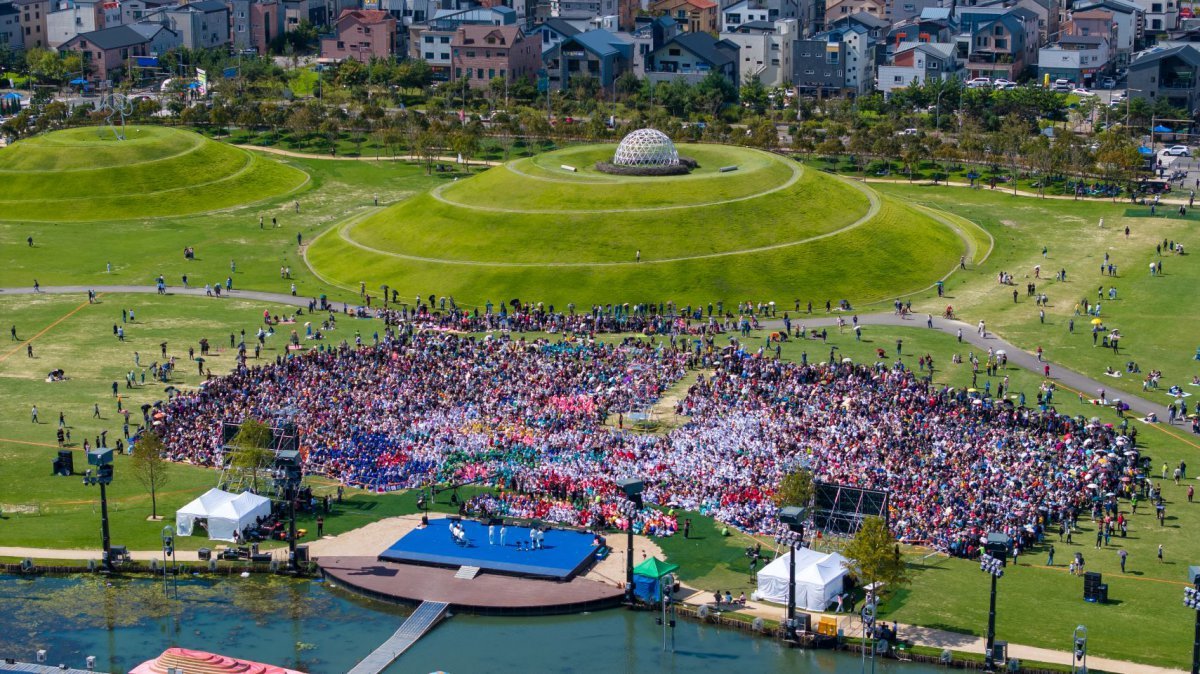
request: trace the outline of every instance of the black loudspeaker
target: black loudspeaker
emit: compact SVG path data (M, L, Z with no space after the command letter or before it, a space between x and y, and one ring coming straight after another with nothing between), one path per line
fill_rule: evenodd
M1085 601L1093 602L1098 601L1099 597L1100 589L1102 585L1101 581L1102 577L1100 573L1096 572L1086 572L1084 575L1084 592L1083 597Z
M73 452L69 450L58 450L58 459L57 461L60 468L59 473L64 475L69 476L74 474L73 465Z
M296 547L295 561L297 564L306 563L309 561L309 550L307 545L300 545Z
M262 563L270 563L272 560L272 554L263 553L261 554L251 554L251 562Z
M1104 583L1099 585L1095 594L1095 601L1098 603L1107 603L1108 599L1108 583Z
M198 556L199 560L204 561L209 561L212 555L212 551L207 548L200 548L198 551Z

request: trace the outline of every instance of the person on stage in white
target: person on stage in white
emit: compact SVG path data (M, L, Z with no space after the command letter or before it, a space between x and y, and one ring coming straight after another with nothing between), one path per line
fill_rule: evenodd
M491 545L495 545L495 539L496 529L494 524L490 524L488 529L489 543Z
M531 528L529 533L530 539L530 549L536 549L538 546L538 532L536 528Z
M505 544L506 533L507 531L506 527L502 522L500 529L500 546L504 548Z

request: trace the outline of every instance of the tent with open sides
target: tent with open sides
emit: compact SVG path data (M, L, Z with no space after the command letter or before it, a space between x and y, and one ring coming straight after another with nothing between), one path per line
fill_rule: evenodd
M176 513L176 531L179 536L190 536L196 523L201 522L208 532L210 540L234 541L234 531L242 531L255 524L260 517L265 518L271 514L271 504L268 498L247 492L237 495L214 488L187 504Z
M807 610L824 611L844 589L844 578L848 572L846 566L847 559L838 553L823 553L807 548L798 548L796 552L796 605ZM786 604L787 600L791 552L779 556L759 572L755 598Z
M662 561L654 557L650 557L634 568L634 595L641 600L649 602L658 602L660 598L660 583L662 578L678 570L678 565Z

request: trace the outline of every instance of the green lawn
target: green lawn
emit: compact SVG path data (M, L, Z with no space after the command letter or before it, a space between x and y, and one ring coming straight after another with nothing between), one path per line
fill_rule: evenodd
M1177 384L1192 394L1200 390L1189 385L1200 366L1194 357L1200 344L1200 317L1186 300L1200 281L1200 265L1193 249L1195 222L1174 215L1150 218L1144 206L1132 210L1124 203L1016 197L997 191L944 187L878 186L886 194L948 210L977 222L995 238L997 250L984 264L951 277L944 300L929 292L914 300L914 309L936 313L951 303L968 323L986 318L989 328L1031 352L1041 345L1050 360L1103 381L1110 391L1125 390L1167 404L1166 387ZM1120 329L1122 336L1120 353L1092 346L1090 315L1075 316L1075 305L1085 299L1094 304L1102 287L1101 314L1105 327ZM1025 295L1025 284L1032 282L1050 298L1043 324L1033 299ZM1142 378L1152 369L1163 371L1162 393L1142 392ZM1188 255L1156 254L1164 239L1184 242ZM1143 374L1126 374L1118 379L1104 376L1106 366L1122 372L1130 360L1138 362ZM1116 277L1099 273L1106 252L1117 267ZM1012 272L1016 286L1000 286L995 279L999 271ZM1166 274L1151 278L1147 265L1162 260ZM1056 272L1066 269L1066 282L1055 281ZM1117 299L1110 302L1107 291L1117 288ZM1035 279L1034 265L1041 265L1041 279ZM1018 290L1017 302L1013 302L1012 289ZM1097 227L1102 217L1106 227ZM1127 225L1131 236L1123 235Z
M111 131L99 127L67 130L30 138L0 150L0 173L6 184L0 203L6 219L60 223L174 216L240 206L289 194L304 186L309 177L292 166L233 147L209 141L195 133L157 127L128 127L126 141L117 141Z

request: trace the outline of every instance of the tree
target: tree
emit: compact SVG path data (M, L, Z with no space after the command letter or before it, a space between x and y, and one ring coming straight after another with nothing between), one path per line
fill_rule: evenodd
M263 422L252 419L247 419L242 422L238 432L231 441L232 450L231 465L235 468L251 472L253 491L257 493L258 489L258 473L270 466L274 459L274 454L270 448L272 433L270 428Z
M813 476L810 470L800 469L785 475L781 481L773 499L776 506L781 508L791 506L807 507L813 498Z
M743 104L751 109L757 114L761 115L766 109L769 103L768 91L761 81L758 75L754 75L742 85L740 93L740 99Z
M898 544L881 518L870 517L863 520L861 527L843 553L848 560L846 565L864 585L879 582L893 588L907 584L909 580L906 563L900 555Z
M138 439L132 448L131 469L135 477L150 493L152 501L152 519L157 519L157 492L163 488L169 480L169 470L170 462L164 457L165 447L160 437L153 431L146 431Z

